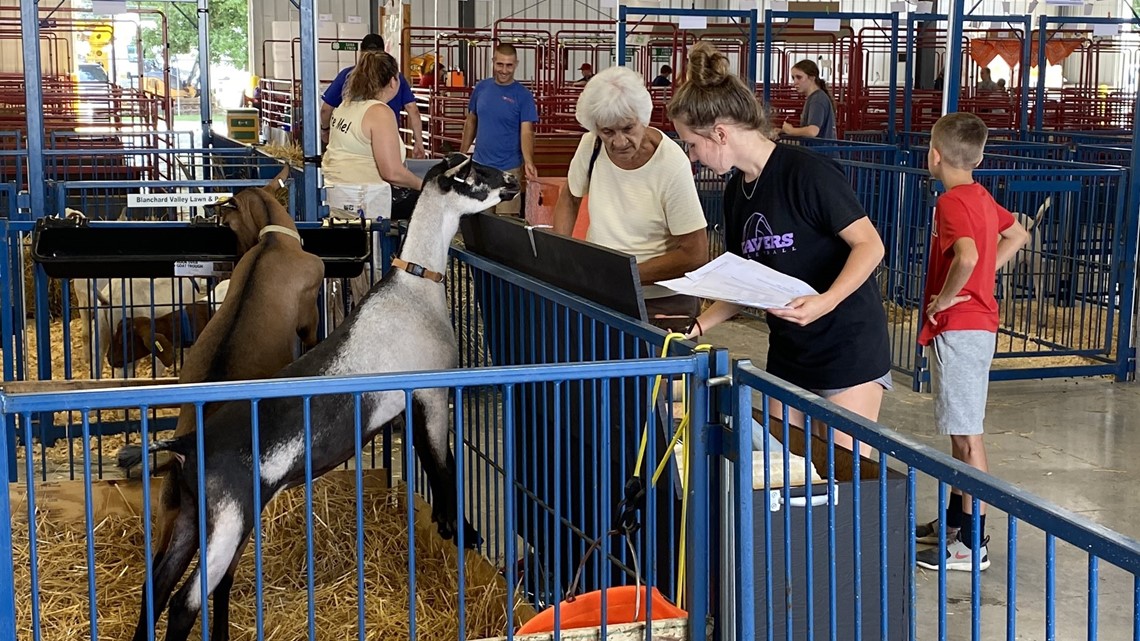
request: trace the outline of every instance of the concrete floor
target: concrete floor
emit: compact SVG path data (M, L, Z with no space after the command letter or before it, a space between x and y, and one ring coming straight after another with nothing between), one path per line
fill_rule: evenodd
M1135 490L1140 477L1140 384L1119 384L1107 379L1062 379L1042 381L992 383L988 406L986 443L992 474L1097 523L1130 537L1140 533L1140 493ZM1089 639L1122 640L1133 638L1133 577L1102 561L1099 570L1098 636L1088 636L1088 555L1059 540L1056 544L1056 639L1068 641ZM1046 640L1046 606L1045 533L1019 522L1016 573L1016 640ZM993 509L987 519L991 565L981 576L981 640L1007 640L1008 516ZM949 439L935 436L931 396L910 391L909 381L896 374L896 389L885 395L880 423L949 454ZM728 347L735 358L749 358L762 367L768 338L762 322L734 321L709 331L708 342ZM947 582L947 640L970 640L972 604L969 573L951 572ZM917 639L939 639L937 572L916 569L917 598ZM920 523L936 516L937 482L921 472L918 476L917 517Z

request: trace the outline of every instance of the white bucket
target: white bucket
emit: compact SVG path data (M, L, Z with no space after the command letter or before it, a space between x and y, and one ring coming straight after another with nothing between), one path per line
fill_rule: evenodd
M385 218L390 218L391 214L392 196L391 186L387 183L378 184L358 184L326 185L326 192L327 203L330 208L339 209L361 217L372 219Z

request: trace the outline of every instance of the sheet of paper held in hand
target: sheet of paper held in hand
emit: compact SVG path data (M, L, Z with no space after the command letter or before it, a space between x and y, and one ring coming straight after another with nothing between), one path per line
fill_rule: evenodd
M663 281L656 283L675 292L709 299L720 300L760 309L785 308L790 301L800 296L818 294L815 290L805 282L777 271L758 262L745 259L733 254L725 253L696 271L687 273L684 277Z

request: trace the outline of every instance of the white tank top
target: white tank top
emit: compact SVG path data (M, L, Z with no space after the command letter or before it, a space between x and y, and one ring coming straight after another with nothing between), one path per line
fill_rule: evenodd
M330 122L330 131L329 142L322 160L322 168L327 184L380 184L385 183L378 170L372 150L371 139L362 133L362 121L367 110L377 104L384 104L379 100L358 100L343 103L333 111ZM401 141L391 141L398 146L402 163L405 159L406 151Z

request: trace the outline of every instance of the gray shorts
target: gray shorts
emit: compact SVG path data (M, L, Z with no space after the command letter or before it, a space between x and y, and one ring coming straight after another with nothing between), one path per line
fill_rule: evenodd
M937 432L942 435L961 436L982 435L988 391L989 373L996 343L996 334L985 330L947 331L937 336L927 350L927 358L930 365Z
M826 399L829 399L850 389L850 387L845 388L823 389L810 389L811 392ZM885 391L891 391L893 387L890 369L886 374L870 382L874 382L878 383L883 387Z

